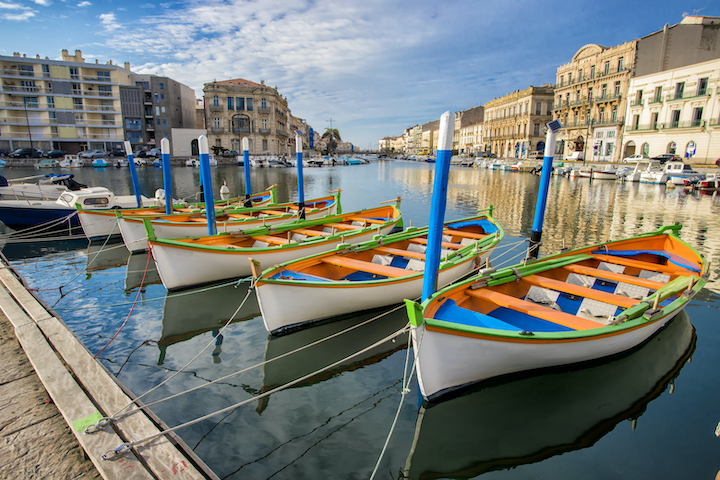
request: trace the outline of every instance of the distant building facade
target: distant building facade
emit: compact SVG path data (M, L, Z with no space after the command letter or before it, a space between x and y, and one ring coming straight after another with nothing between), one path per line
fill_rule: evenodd
M211 82L203 85L205 122L208 133L209 145L220 147L240 152L242 148L242 139L247 138L249 142L249 153L254 154L264 154L282 156L294 155L294 133L291 128L292 116L286 99L275 88L265 85L264 81L257 83L241 78L237 79Z
M478 106L470 109L454 113L455 122L453 136L453 149L461 154L476 154L483 150L482 136L484 116L484 106Z
M523 90L519 90L489 102L485 104L485 115L483 140L485 144L484 153L493 153L500 157L515 158L526 158L529 152L543 150L545 137L542 132L542 127L552 119L553 97L554 90L552 85L544 85L540 87L532 86Z
M612 162L618 160L621 154L617 143L622 133L629 81L633 70L637 40L612 47L605 47L595 44L585 45L577 51L570 63L558 67L555 92L554 117L559 119L563 127L557 137L556 154L564 158L570 156L575 152L582 153L587 160Z

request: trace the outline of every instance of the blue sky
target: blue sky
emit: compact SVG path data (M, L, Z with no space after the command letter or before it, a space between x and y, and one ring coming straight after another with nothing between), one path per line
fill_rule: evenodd
M131 71L169 76L193 88L201 97L203 83L241 77L277 87L288 99L292 113L307 120L320 133L331 125L338 129L343 139L363 148L376 147L379 139L387 135L400 135L406 127L438 119L444 111L464 110L530 85L554 83L557 66L569 62L579 48L591 42L610 47L661 30L665 23L678 24L685 13L720 17L720 8L672 0L543 2L533 1L448 0L443 2L391 0L211 0L152 3L140 0L0 0L1 55L16 53L59 59L61 49L80 49L87 62L131 62Z

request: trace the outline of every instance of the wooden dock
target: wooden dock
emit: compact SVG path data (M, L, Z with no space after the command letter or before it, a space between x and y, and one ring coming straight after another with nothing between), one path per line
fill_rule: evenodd
M2 256L0 264L0 311L0 357L3 367L0 379L0 430L3 438L0 447L0 478L14 478L113 479L217 479L216 475L174 434L166 434L111 460L102 460L103 454L125 443L155 435L167 427L150 413L136 413L93 434L84 434L85 427L119 410L131 401L129 393L108 370L98 362L62 321L28 290Z

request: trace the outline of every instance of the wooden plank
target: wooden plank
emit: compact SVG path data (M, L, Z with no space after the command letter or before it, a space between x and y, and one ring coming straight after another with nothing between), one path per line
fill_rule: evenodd
M288 239L267 235L255 235L251 237L251 238L269 243L277 244L280 245L284 245L290 243Z
M617 295L602 291L576 285L556 280L538 275L530 275L522 278L522 280L530 284L549 289L599 301L625 308L629 308L637 304L638 300L628 298L628 297Z
M297 229L293 229L290 231L310 236L328 236L332 235L328 232L325 232L317 230L307 229L303 228L299 228Z
M416 272L396 267L387 266L361 260L353 259L338 255L334 255L320 259L322 262L352 269L381 275L393 278L397 278L407 276Z
M418 252L414 252L407 250L390 247L385 246L381 246L373 249L373 250L378 252L383 253L394 255L415 258L425 260L425 254Z
M443 233L447 235L451 235L474 239L480 239L484 238L489 234L480 234L453 229L444 229Z
M651 271L663 273L667 273L673 275L687 275L693 271L672 265L663 265L631 259L630 258L601 254L591 254L594 259L609 263Z
M447 242L441 242L441 246L448 248L459 249L465 247L465 245ZM423 238L415 238L409 240L410 242L420 244L427 245L428 241L427 239Z
M0 307L12 315L12 309L6 306L17 300L24 310L38 317L35 324L23 328L39 327L44 336L46 346L63 370L52 370L49 375L42 372L43 364L33 365L49 392L56 377L64 373L72 380L71 375L58 359L47 344L50 343L77 378L81 379L87 394L80 390L93 408L92 412L83 411L77 414L67 408L68 415L58 406L69 425L98 411L96 404L101 408L103 417L117 412L131 401L117 383L116 379L102 366L62 322L47 312L32 294L25 289L11 272L0 268L0 280L16 299L11 299L4 289L0 287ZM142 457L154 476L140 476L136 478L164 478L195 479L205 478L167 437L163 436L147 444L136 447L133 452ZM125 418L116 424L116 428L128 440L138 440L160 432L155 424L144 414L138 413ZM129 472L140 471L139 467L132 470L128 466L135 456L125 455L113 461L102 461L99 456L109 450L117 447L125 441L113 433L113 442L102 443L102 448L94 447L93 452L86 450L98 469L107 464L125 465ZM84 439L91 439L99 436L103 438L114 429L107 427L94 435L86 435L81 432L74 432L85 449ZM123 469L120 475L113 473L104 478L135 478L125 474ZM75 402L76 392L69 396L71 403ZM45 350L39 358L50 357ZM101 464L96 463L93 454L100 460ZM33 336L33 348L38 338Z
M260 212L275 216L287 215L292 212L290 212L279 210L263 210Z
M504 307L564 326L577 330L588 330L607 326L604 324L572 315L543 306L494 291L488 288L475 289L477 290L467 289L466 294L489 302L499 306Z
M323 225L333 227L339 230L356 230L364 228L359 226L354 225L350 225L342 223L328 223Z
M641 278L630 275L622 274L600 269L578 265L567 265L562 268L572 273L602 278L603 279L627 283L633 285L640 286L656 290L666 285L665 283L655 281Z

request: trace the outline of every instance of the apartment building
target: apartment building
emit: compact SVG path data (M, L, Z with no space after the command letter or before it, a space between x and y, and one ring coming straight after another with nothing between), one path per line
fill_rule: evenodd
M284 156L294 155L294 132L292 128L292 116L286 99L278 92L277 87L269 87L262 81L258 83L241 78L232 80L216 81L204 84L205 120L210 147L216 146L240 152L243 138L249 138L249 153L254 154L266 154Z
M571 62L558 67L553 110L554 117L560 120L563 127L558 133L556 153L564 158L581 154L589 161L618 161L622 151L616 146L622 132L628 87L636 54L637 40L612 47L605 47L595 44L585 45L576 52Z
M105 64L85 62L80 49L70 55L67 50L62 50L62 60L31 58L15 53L12 57L0 56L0 149L10 150L30 146L44 150L55 148L73 154L84 150L97 149L108 151L129 139L134 149L158 146L163 137L170 137L172 128L195 128L195 94L190 88L169 78L131 73L129 63L119 66L109 62Z
M453 136L453 149L459 153L464 154L475 154L482 151L482 134L484 115L484 106L479 106L454 113L455 122Z
M626 115L628 119L623 136L624 154L628 156L637 153L654 156L664 153L671 153L690 160L694 163L714 163L720 156L720 58L714 60L646 75L631 79L628 93L630 100Z
M16 53L11 56L0 56L0 149L12 150L17 148L30 147L45 150L56 148L72 154L87 149L109 149L122 144L124 137L120 88L132 85L130 67L127 63L122 67L113 64L85 63L80 49L70 56L67 50L62 50L62 61L38 57L30 58Z
M493 153L500 157L515 158L526 158L531 151L543 151L545 138L542 127L552 119L553 107L553 85L544 85L539 87L532 86L523 90L519 90L491 101L485 104L483 141L485 153Z

